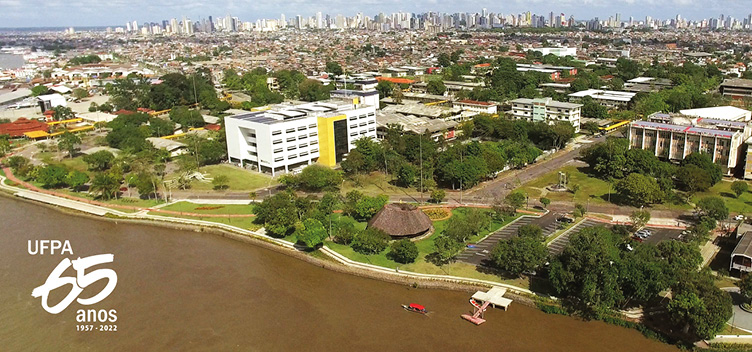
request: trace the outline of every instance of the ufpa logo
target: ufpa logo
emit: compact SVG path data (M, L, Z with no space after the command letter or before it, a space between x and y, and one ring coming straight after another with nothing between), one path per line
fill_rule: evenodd
M56 266L46 280L44 284L33 289L32 296L36 298L41 297L41 301L42 306L48 313L57 314L66 309L74 300L83 305L92 305L102 301L110 295L114 290L117 284L117 275L113 269L97 269L86 272L90 267L113 262L114 258L114 254L101 254L73 260L65 258ZM48 301L50 292L66 285L71 285L71 289L63 300L50 308ZM106 286L97 294L88 298L79 298L84 289L94 283L101 280L107 280ZM64 273L71 265L76 272L76 277L63 276ZM31 242L29 245L29 254L36 254L37 251L31 252ZM70 246L68 243L68 248L71 254ZM39 243L36 248L39 249Z

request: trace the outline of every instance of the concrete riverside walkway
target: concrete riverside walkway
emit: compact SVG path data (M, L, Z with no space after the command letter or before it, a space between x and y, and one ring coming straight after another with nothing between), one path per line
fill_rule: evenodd
M83 211L80 203L84 203L95 206L107 208L113 210L121 209L139 212L155 212L174 215L207 218L244 218L255 217L255 214L211 214L173 211L159 208L175 203L173 202L167 203L152 207L141 207L106 203L74 196L67 194L43 189L17 178L8 167L3 167L3 171L9 180L29 190L19 196L27 195L31 192L65 199L79 203L77 206ZM218 203L205 203L192 201L193 203L202 204L239 204L234 202L230 203L223 203L223 200ZM23 191L19 188L14 188L14 191ZM7 186L2 179L2 185ZM243 204L250 204L249 200Z

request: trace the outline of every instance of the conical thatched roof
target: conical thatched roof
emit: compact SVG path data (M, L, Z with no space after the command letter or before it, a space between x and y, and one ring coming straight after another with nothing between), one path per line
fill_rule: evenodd
M393 237L409 237L422 235L431 229L433 223L428 216L413 205L402 203L392 203L384 206L368 223L368 227L374 227L383 231Z

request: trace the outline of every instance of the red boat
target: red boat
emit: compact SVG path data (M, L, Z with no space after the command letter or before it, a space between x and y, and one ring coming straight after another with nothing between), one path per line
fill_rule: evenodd
M412 303L408 305L402 305L403 308L409 311L425 314L427 313L427 311L424 306L418 304Z

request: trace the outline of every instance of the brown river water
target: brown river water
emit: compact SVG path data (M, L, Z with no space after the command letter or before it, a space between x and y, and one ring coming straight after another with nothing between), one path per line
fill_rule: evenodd
M486 324L475 326L459 317L470 310L467 293L441 290L417 289L329 271L273 251L210 234L96 220L70 215L38 205L0 197L0 351L396 351L674 351L674 347L646 339L638 331L563 316L549 315L514 302L507 311L489 309ZM117 273L117 286L107 298L90 307L75 302L55 316L42 309L41 299L31 297L32 289L43 284L62 258L73 258L112 253L115 261L87 269L110 268ZM116 310L117 331L77 331L76 313L78 309ZM39 239L69 240L73 254L28 254L27 243ZM427 316L405 311L399 305L412 302L423 304L431 311ZM100 291L107 283L103 280L86 288L79 297L88 298ZM62 299L72 287L68 284L51 293L50 306ZM76 276L70 267L64 275Z

